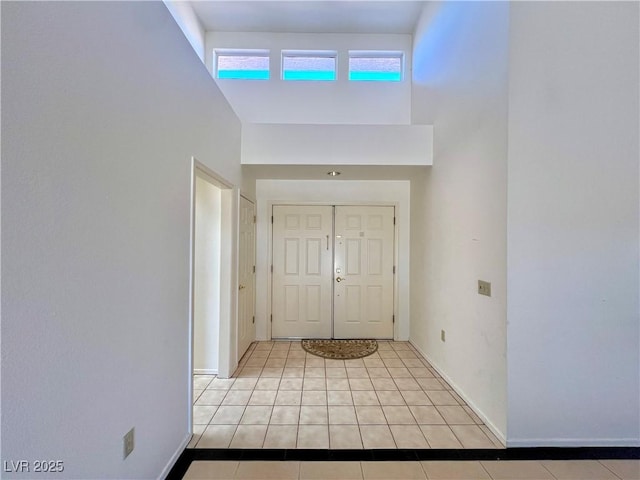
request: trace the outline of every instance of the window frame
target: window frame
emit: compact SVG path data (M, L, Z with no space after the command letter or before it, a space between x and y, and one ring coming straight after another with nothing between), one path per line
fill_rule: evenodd
M338 52L334 50L297 50L283 49L281 52L281 70L280 77L282 81L303 82L336 82L338 79ZM334 77L331 79L317 79L311 78L307 79L303 78L285 78L285 58L322 58L333 59L333 71Z
M402 83L405 79L406 56L404 51L394 50L349 50L348 54L347 71L349 82L371 82L394 83ZM361 59L400 59L400 78L397 80L373 79L356 79L352 78L351 59Z
M217 80L246 80L267 81L271 80L271 53L269 49L238 49L216 48L213 52L213 68L214 78ZM250 78L220 77L219 60L221 56L226 57L246 57L267 58L268 63L267 74L267 78Z

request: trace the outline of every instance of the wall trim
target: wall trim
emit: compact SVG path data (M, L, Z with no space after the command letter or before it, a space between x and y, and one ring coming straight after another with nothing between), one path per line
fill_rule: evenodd
M165 466L161 472L157 479L160 480L166 479L171 471L178 460L182 455L191 440L192 434L187 432L187 434L180 443L178 447Z
M198 369L194 368L193 371L194 375L217 375L218 373L218 369Z
M604 439L582 438L556 438L552 439L512 439L508 441L508 447L574 447L640 447L640 439L630 438L610 438Z
M508 442L504 433L500 431L476 404L464 392L430 357L429 355L420 348L410 339L409 342L431 365L441 376L480 418L483 422L504 446L512 446L511 442Z

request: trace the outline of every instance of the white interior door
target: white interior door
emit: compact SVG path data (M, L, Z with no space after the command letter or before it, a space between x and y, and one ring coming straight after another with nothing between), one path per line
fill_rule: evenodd
M333 206L273 206L273 261L272 318L272 337L331 338L332 300L332 269L333 247L331 240L333 232Z
M255 245L255 224L254 219L255 205L250 201L241 196L240 206L239 245L238 302L238 357L242 357L255 337Z
M335 213L334 317L334 338L393 338L394 238L394 207L360 206L336 206Z

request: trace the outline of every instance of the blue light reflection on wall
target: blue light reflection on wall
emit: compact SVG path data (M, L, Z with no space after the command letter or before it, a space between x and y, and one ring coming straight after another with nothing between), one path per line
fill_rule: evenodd
M434 84L441 83L450 61L455 42L455 32L461 28L461 24L468 21L468 15L472 2L446 2L428 7L438 10L429 12L426 19L419 24L415 35L412 63L412 81L417 84Z
M471 83L477 85L479 90L484 81L488 85L493 85L504 73L508 48L509 2L461 2L453 1L429 5L416 30L413 54L413 67L412 78L414 84L427 86L446 85L450 87L462 83ZM465 58L465 64L458 64L459 58Z

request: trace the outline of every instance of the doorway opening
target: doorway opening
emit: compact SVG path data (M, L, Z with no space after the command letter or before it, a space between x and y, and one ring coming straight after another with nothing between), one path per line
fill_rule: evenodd
M198 168L195 177L195 213L194 244L194 261L193 330L193 374L218 375L218 367L221 297L220 287L222 211L221 188Z
M232 340L235 327L236 297L234 285L236 281L236 258L234 246L235 240L233 216L237 191L225 180L192 157L191 186L191 225L189 330L190 342L188 367L191 380L196 375L228 377L233 373L237 360L233 361L237 350ZM191 382L189 390L189 405L193 405L194 393L200 386ZM188 421L190 431L193 431L194 413L190 408Z
M395 318L394 303L395 277L395 208L391 206L353 205L274 205L272 212L272 295L271 338L356 338L393 339Z

